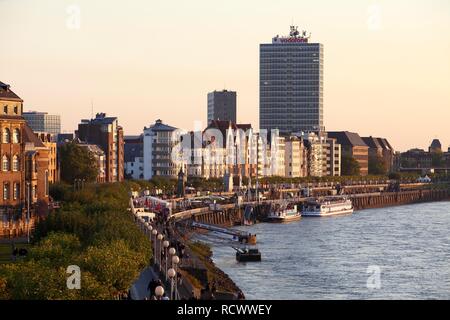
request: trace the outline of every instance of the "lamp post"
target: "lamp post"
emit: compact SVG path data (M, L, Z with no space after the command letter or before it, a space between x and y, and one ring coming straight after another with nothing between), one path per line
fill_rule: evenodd
M153 257L154 255L154 262L157 263L157 247L156 238L158 233L156 229L153 229L152 233L152 237L151 241L153 242L154 248ZM154 235L154 240L153 238Z
M174 279L176 275L176 271L172 268L170 268L167 273L170 279L170 285L171 283L170 292L170 298L171 300L175 300L174 293Z
M174 296L174 300L177 300L178 291L177 289L178 285L177 272L177 265L180 261L179 257L175 255L172 258L172 268L174 269L175 273L175 281Z
M144 225L145 226L144 231L144 232L146 236L149 230L149 223L147 222L145 222Z
M30 211L31 193L31 186L30 182L27 182L27 217L26 221L27 225L27 242L30 243L30 228L29 223L30 225Z
M155 293L155 294L157 298L157 300L161 300L161 299L164 294L164 288L162 286L158 286L157 288L156 286Z
M164 250L165 256L165 274L166 282L168 278L167 274L168 270L168 256L167 258L168 254L167 249L169 246L170 245L169 241L165 240L163 243Z
M161 273L162 268L161 266L162 254L161 256L162 249L162 245L163 235L161 234L160 233L157 237L157 239L159 243L158 250L159 248L158 254L159 260L158 258L159 262L159 270Z

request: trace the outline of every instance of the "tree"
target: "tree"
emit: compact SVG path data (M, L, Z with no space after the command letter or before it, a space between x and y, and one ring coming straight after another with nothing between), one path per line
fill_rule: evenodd
M341 174L344 176L359 176L360 174L360 166L356 159L348 155L342 155L341 162L342 166L342 170Z
M387 174L387 169L384 161L382 157L378 155L374 156L370 156L369 158L369 162L368 166L369 174L374 175L383 175Z
M72 184L75 179L83 179L89 182L95 181L97 177L98 173L98 169L95 157L90 151L78 145L74 142L65 144L61 147L59 151L60 155L61 167L61 179L66 182Z

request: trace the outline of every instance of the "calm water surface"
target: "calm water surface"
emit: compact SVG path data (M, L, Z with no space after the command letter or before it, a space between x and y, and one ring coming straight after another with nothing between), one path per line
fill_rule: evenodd
M250 227L239 227L258 235L258 247L262 253L262 263L237 263L235 259L235 251L212 235L202 236L200 240L211 243L213 250L215 263L231 277L243 291L248 299L450 299L450 202L433 203L359 211L349 216L322 218L303 218L299 221L288 224L260 224ZM367 282L370 275L367 271L371 265L380 270L380 289L368 289Z

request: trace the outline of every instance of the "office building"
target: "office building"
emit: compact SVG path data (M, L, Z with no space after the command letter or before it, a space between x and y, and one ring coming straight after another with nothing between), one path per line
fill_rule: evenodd
M224 90L222 91L216 91L208 93L208 99L207 110L208 114L207 121L208 126L213 120L230 121L235 124L237 119L236 110L236 92L232 91Z
M31 112L23 112L23 116L27 123L34 132L48 133L56 137L61 131L61 124L60 115L51 115L45 112L29 111Z
M324 130L323 113L323 45L318 43L309 43L309 38L304 31L301 35L295 27L291 27L290 35L285 37L276 36L272 40L272 44L260 44L260 104L259 112L260 122L260 129L278 129L282 135L298 132L320 131Z

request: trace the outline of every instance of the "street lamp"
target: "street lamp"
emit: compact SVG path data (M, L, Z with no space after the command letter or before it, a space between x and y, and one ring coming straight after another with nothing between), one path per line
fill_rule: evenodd
M177 296L178 292L177 287L178 287L177 270L177 265L180 261L179 257L175 255L172 258L172 268L174 269L175 273L175 284L174 295L174 299L177 300Z
M157 248L156 237L158 233L156 229L154 229L152 230L152 234L151 241L153 242L154 250L153 254L154 258L154 261L157 262L157 257L156 252L157 254ZM154 240L153 238L154 235Z
M156 286L155 293L155 294L157 298L157 300L161 300L161 298L164 294L164 288L162 286L158 286L157 288Z
M31 193L31 186L30 182L27 182L27 217L26 221L27 225L27 242L30 243L30 211Z
M159 243L158 249L159 249L158 253L159 261L159 271L161 271L162 270L161 265L162 255L161 257L162 247L162 243L163 235L161 234L160 233L157 237L157 239Z
M167 252L167 248L168 248L170 244L169 241L165 240L163 243L164 250L165 256L165 270L166 280L167 282L168 263L167 258L168 260L167 254L168 256Z
M171 300L175 300L174 293L174 279L176 275L176 271L172 268L170 268L167 273L170 279L171 288L170 291L170 298Z

